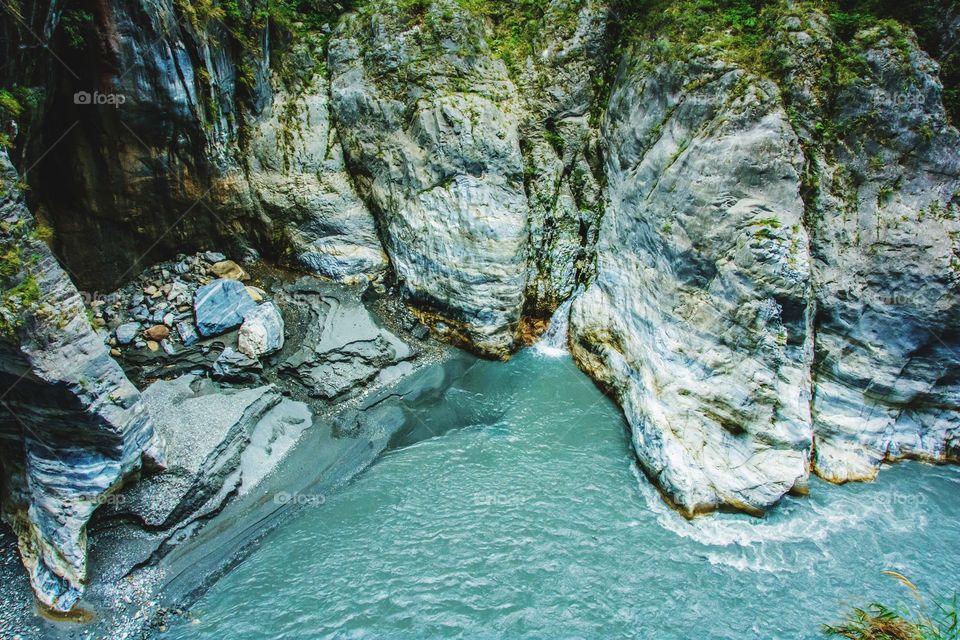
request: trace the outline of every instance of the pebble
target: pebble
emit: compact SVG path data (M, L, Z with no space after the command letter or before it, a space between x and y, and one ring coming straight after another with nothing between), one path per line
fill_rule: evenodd
M117 348L113 348L110 350L111 356L116 357L122 356L122 352Z
M246 291L255 302L262 302L266 294L263 290L253 286L246 286Z
M176 355L176 349L172 343L168 340L165 339L160 341L160 345L164 352L170 355Z
M157 296L160 293L156 286L151 285L144 288L144 294L152 298Z
M146 346L150 351L154 352L158 351L160 347L158 342L157 342L153 340L150 340L146 342Z
M422 324L418 324L418 325L414 327L411 333L417 339L422 341L427 339L430 334L429 328Z
M167 325L158 324L146 330L145 335L150 341L158 341L166 339L170 334L170 329Z

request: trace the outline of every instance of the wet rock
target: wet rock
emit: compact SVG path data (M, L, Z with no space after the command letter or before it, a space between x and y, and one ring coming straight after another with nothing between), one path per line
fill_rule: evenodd
M187 322L180 322L176 324L176 330L181 342L184 346L189 347L197 343L200 338L193 326L193 325Z
M238 333L238 350L253 359L279 350L283 347L284 339L284 323L281 313L274 303L268 302L261 305L246 315Z
M125 323L119 326L115 331L116 339L118 344L124 346L128 345L134 341L141 328L141 324L138 322L134 322L130 323Z
M312 396L327 399L346 397L379 374L382 369L415 356L414 351L396 336L379 325L362 304L355 292L337 287L325 286L314 279L302 279L282 292L283 298L296 300L296 305L287 308L300 315L299 323L307 329L300 348L281 363L279 370L284 377L301 386Z
M159 350L159 342L152 340L146 340L146 347L150 352L155 352Z
M196 321L196 328L200 334L206 337L218 335L241 325L246 314L256 309L256 304L248 294L243 284L236 280L219 279L201 287L196 294L194 302L194 310Z
M211 265L209 269L211 273L219 278L244 281L249 280L250 276L245 270L232 260L225 260Z

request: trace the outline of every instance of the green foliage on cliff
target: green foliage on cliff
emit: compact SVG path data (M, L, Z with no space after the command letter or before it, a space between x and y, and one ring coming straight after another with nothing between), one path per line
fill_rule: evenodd
M547 12L551 12L553 18L560 18L559 22L567 22L571 27L574 23L582 0L567 0L563 2L549 3L538 0L515 0L511 2L502 2L495 0L458 0L461 6L475 15L484 19L491 28L488 44L495 55L501 58L514 73L519 72L525 64L527 59L535 54Z
M0 223L0 336L11 336L22 320L23 311L39 302L40 298L39 286L35 278L30 272L30 266L37 261L37 256L26 253L25 239L35 233L26 223L21 222L14 224Z
M915 30L921 44L930 55L940 56L941 74L945 86L944 103L955 122L960 121L960 48L956 47L941 54L937 41L944 8L937 0L915 3L905 3L888 0L836 0L814 3L756 0L612 0L615 47L623 49L639 41L654 42L662 61L689 59L699 53L712 52L753 72L778 80L782 77L788 55L779 44L786 19L824 12L836 39L830 75L822 78L823 82L842 87L869 73L864 51L883 37L901 50L907 50L909 28ZM872 28L872 39L856 40L854 36Z
M61 17L59 25L61 31L64 35L68 45L71 49L78 50L82 49L86 46L87 35L93 27L94 15L88 11L70 8L64 11Z
M22 108L19 102L11 92L5 89L0 89L0 151L10 148L13 143L11 137L6 131L7 123L20 117L22 112Z

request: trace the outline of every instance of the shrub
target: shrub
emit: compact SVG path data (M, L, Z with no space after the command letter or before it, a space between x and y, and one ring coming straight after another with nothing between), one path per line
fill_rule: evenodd
M896 609L875 602L864 608L854 608L844 621L836 625L824 625L823 630L827 635L852 640L960 640L960 625L958 619L956 594L947 602L935 602L933 613L928 613L924 600L916 586L900 574L893 572L883 572L893 577L909 588L916 602L914 607L901 606Z

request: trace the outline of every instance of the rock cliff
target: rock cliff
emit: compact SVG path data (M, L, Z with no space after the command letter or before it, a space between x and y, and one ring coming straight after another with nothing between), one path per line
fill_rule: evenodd
M673 503L687 515L723 507L759 513L789 491L803 491L810 469L832 482L874 478L881 462L909 457L938 461L957 460L956 323L957 297L958 133L946 121L936 67L909 32L889 22L855 32L846 42L826 15L808 6L801 11L784 6L770 17L771 57L778 65L762 79L748 57L722 41L680 50L684 37L638 45L621 63L604 123L608 208L601 227L597 279L573 305L571 328L575 358L597 380L613 389L627 414L640 464Z
M38 599L53 609L69 610L79 597L86 581L86 523L96 508L144 465L157 469L164 464L163 442L154 429L140 396L89 323L83 299L44 242L37 237L36 226L23 201L15 172L4 153L0 153L0 220L4 258L4 334L0 341L0 437L4 443L0 453L2 516L18 536L21 554Z

